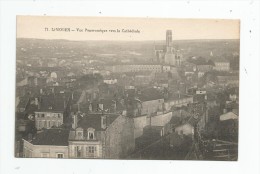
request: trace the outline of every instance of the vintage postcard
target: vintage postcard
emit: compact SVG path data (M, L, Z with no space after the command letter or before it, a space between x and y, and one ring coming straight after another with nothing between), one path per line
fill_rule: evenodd
M133 159L170 160L195 160L236 161L238 157L239 89L240 27L240 20L214 19L127 18L103 17L77 17L17 16L16 65L16 98L15 157L28 158Z

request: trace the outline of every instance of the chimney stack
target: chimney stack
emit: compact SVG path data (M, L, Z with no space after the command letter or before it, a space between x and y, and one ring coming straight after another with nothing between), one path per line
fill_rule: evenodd
M38 106L39 105L39 101L38 98L35 98L35 105Z
M73 121L72 128L75 129L77 128L77 123L78 119L77 118L77 114L74 114L73 117Z

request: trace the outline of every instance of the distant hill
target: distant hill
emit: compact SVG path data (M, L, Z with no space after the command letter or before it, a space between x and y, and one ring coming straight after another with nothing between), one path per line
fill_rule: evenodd
M50 58L60 58L65 59L82 58L87 55L107 54L108 55L110 54L119 59L134 59L147 60L151 59L154 55L154 45L163 44L166 42L162 41L97 41L81 41L59 40L28 39L22 38L17 38L17 59L29 58L33 57ZM239 53L239 40L177 40L173 42L175 48L182 51L185 59L193 56L198 57L210 58L210 53L212 52L214 57L220 57L224 55L229 56L235 53Z

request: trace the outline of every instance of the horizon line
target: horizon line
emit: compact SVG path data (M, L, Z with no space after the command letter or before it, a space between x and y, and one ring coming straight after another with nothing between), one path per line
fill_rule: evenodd
M18 37L15 39L28 39L43 40L58 40L73 41L81 42L92 41L103 41L118 42L147 42L150 41L148 42L162 41L166 41L164 40L78 40L62 39L51 39L35 38L30 38ZM229 39L222 38L220 39L180 39L174 40L171 42L178 41L189 41L204 40L240 40L240 38Z

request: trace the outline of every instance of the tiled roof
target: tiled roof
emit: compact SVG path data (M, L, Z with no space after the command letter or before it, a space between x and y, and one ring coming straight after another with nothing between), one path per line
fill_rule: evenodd
M106 121L107 125L109 125L120 115L116 114L89 114L87 115L82 119L78 122L78 127L80 127L84 129L93 128L97 131L99 131L104 130L101 127L101 118L102 116L106 116Z
M68 142L69 130L63 129L45 129L47 130L43 130L43 132L38 133L35 138L31 141L32 144L37 145L46 145L63 146L67 146L68 144Z
M45 96L41 96L39 99L40 109L37 111L54 111L52 112L59 111L64 111L65 107L67 103L67 99L65 95L61 96L62 95L47 95Z

